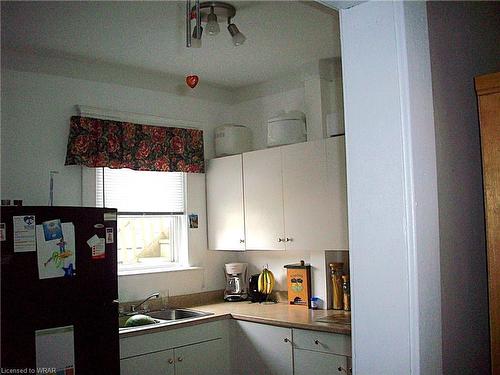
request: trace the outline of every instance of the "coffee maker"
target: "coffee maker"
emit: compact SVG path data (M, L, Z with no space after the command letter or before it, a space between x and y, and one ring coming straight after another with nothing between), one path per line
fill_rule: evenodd
M229 302L247 300L247 293L248 289L246 279L247 281L247 263L229 263L225 265L225 271L226 285L224 293L224 300L229 301Z

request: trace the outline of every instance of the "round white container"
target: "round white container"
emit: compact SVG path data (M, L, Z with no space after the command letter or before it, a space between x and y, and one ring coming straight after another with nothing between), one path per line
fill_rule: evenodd
M299 111L291 111L289 112L285 112L274 118L268 120L268 132L267 143L268 147L272 147L277 146L302 142L307 141L306 132L306 119L305 114Z

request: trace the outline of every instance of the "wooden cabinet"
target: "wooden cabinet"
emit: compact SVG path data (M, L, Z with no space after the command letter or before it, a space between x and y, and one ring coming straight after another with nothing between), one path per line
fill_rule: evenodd
M120 359L121 375L135 375L139 374L158 375L197 375L228 374L230 366L229 353L229 346L228 321L219 321L184 328L180 328L162 332L147 333L143 335L120 338Z
M290 328L286 328L250 322L234 320L231 332L232 348L231 356L232 362L232 374L245 375L265 374L266 375L293 375L293 370L292 333Z
M245 237L243 195L242 156L239 155L209 160L206 177L207 201L208 241L209 250L245 250Z
M483 173L484 203L485 207L486 236L488 271L488 282L491 352L491 372L495 375L500 374L500 216L499 212L500 202L500 72L476 77L475 84L478 97Z
M253 250L285 250L285 245L283 207L282 155L280 147L256 151L243 154L244 205L245 209L245 229L246 249Z

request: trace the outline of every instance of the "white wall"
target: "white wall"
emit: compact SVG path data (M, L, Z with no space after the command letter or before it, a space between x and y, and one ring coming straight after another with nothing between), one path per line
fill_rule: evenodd
M500 2L430 2L427 7L428 13L436 130L440 236L443 340L443 374L489 374L489 339L486 261L480 146L477 104L473 78L477 75L500 71L500 46L499 42Z
M351 285L352 289L352 316L353 362L355 374L441 374L441 348L438 221L434 129L429 55L425 3L417 2L367 2L341 12L341 26L347 161Z
M175 95L168 93L130 87L114 84L4 69L2 73L1 154L1 198L22 199L25 205L48 205L48 193L49 171L56 170L55 204L80 206L81 202L81 168L77 166L64 166L70 116L75 114L74 105L80 104L138 113L150 114L188 121L197 121L204 130L206 157L212 157L214 153L213 142L213 129L230 109L226 104ZM204 175L189 178L188 210L200 214L200 229L190 231L190 249L193 265L204 267L204 270L120 277L119 286L121 300L135 300L153 290L168 291L173 295L220 289L224 287L222 265L230 255L223 253L207 252L205 229L206 225Z

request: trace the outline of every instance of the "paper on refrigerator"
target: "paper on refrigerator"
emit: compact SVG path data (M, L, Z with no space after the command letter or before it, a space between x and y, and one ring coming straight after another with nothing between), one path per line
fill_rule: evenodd
M35 215L23 215L21 216L13 216L14 248L14 252L29 252L36 251L35 223Z
M37 251L39 279L62 277L70 277L75 275L76 263L75 231L73 223L60 223L59 239L52 236L47 236L47 222L36 226ZM49 225L53 225L53 220Z
M36 357L36 366L39 372L46 371L46 373L65 374L75 374L75 364L74 341L74 325L40 330L35 331Z

